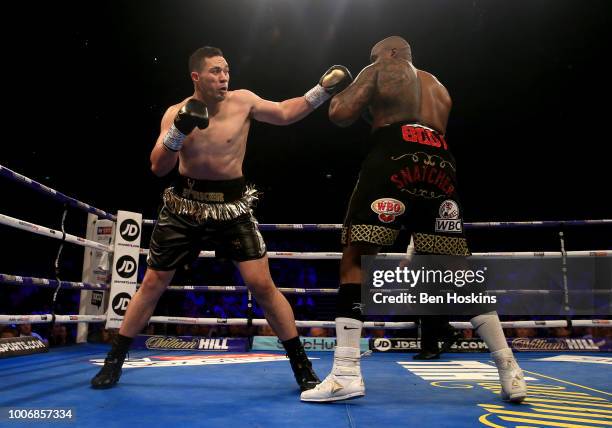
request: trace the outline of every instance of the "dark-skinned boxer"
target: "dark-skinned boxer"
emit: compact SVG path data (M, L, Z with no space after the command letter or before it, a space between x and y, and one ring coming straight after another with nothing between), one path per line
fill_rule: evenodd
M372 116L372 132L369 143L370 150L363 162L358 181L350 201L343 229L342 240L344 247L340 270L341 284L339 289L336 325L337 345L331 374L318 386L301 394L302 401L325 402L365 396L365 388L360 368L359 341L363 324L361 309L361 255L376 255L382 246L393 244L403 225L411 232L417 254L466 256L470 254L462 228L462 210L457 193L456 164L444 136L451 107L451 99L445 87L431 74L413 67L410 45L402 37L392 36L374 45L370 56L371 64L363 69L351 85L332 99L329 112L330 120L340 126L349 126L366 112ZM526 387L522 372L507 344L497 313L489 311L470 320L476 331L488 346L499 372L502 399L519 403L526 397ZM452 222L453 228L444 227Z

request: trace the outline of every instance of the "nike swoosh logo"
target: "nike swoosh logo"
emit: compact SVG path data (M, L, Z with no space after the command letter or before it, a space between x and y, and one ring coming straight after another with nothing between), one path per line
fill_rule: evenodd
M486 322L487 321L483 322L477 326L475 327L474 328L475 331L478 331L479 328L486 323Z
M345 331L346 330L359 329L355 327L355 328L345 326L343 327Z

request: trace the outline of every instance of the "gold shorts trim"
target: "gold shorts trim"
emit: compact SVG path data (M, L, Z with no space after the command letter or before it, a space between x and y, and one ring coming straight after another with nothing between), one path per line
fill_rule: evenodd
M242 215L252 213L252 207L258 199L258 192L254 187L248 186L242 198L235 201L223 203L208 203L185 198L176 194L173 187L166 188L163 194L164 205L171 213L189 217L199 223L211 220L218 221L223 221L232 220Z
M462 237L452 237L421 233L413 233L415 251L432 254L464 256L471 256L466 239Z
M352 225L342 227L341 244L346 245L355 242L363 242L383 246L388 246L393 245L396 239L399 234L399 230L394 229L382 226L372 225Z

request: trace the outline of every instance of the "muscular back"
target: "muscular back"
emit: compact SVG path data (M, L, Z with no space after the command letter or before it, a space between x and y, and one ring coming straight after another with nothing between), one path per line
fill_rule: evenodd
M377 128L385 125L402 121L418 121L420 116L420 89L415 68L408 62L391 59L380 60L373 65L375 86L370 104L370 108L373 118L373 128Z
M340 94L334 97L330 106L330 119L340 126L348 126L356 120L364 109L368 109L373 116L372 127L376 129L392 123L413 121L421 123L434 129L443 134L445 133L451 106L451 99L445 87L431 74L415 68L410 62L393 58L384 58L363 69L353 84Z
M451 99L446 89L432 74L417 69L410 63L402 60L390 59L385 59L375 63L376 73L376 86L371 103L371 112L374 118L373 125L374 129L384 125L404 121L417 121L436 130L441 133L445 133L451 106Z
M445 87L431 74L421 70L417 70L418 77L420 81L421 94L420 113L420 122L434 129L443 134L445 133L452 104L450 96Z

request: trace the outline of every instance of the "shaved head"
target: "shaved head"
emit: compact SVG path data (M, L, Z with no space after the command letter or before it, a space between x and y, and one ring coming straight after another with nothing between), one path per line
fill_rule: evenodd
M408 61L412 61L411 49L409 43L403 38L399 36L391 36L382 40L375 44L371 51L370 58L371 62L375 62L378 58L385 57L391 57Z

